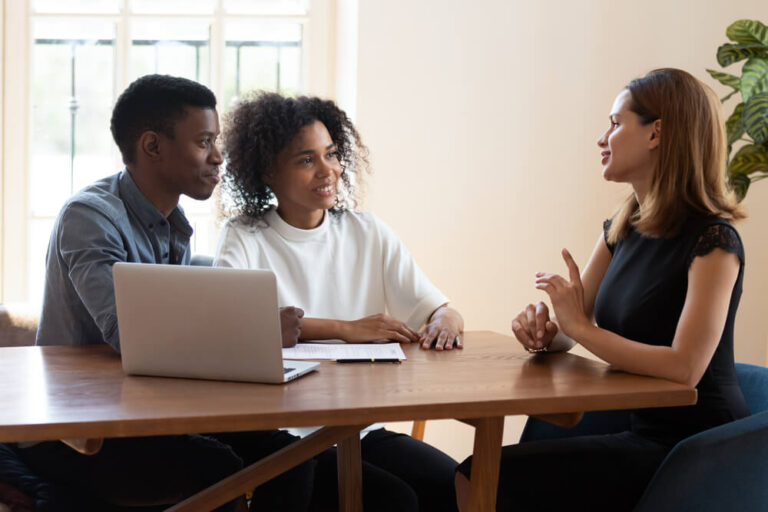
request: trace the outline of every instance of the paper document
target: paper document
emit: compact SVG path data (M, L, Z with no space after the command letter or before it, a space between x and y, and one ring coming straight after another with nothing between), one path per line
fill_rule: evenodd
M284 359L305 360L303 359L324 360L365 359L392 359L407 360L399 343L373 344L328 344L298 343L295 347L282 349Z

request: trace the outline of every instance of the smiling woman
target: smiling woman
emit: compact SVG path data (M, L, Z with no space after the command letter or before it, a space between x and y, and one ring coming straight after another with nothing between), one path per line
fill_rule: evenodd
M240 215L227 221L222 231L215 264L240 268L269 269L277 275L279 305L301 307L306 314L300 337L305 340L334 339L349 342L397 341L403 343L420 343L423 349L448 350L462 347L463 320L457 312L447 306L448 300L426 277L395 233L372 213L354 211L362 175L367 168L366 149L349 117L331 101L308 97L289 99L276 94L263 94L238 105L225 121L224 138L228 164L223 183ZM379 423L366 429L362 441L364 504L366 510L443 511L456 510L452 480L456 461L414 438L389 432ZM338 509L335 451L330 450L317 457L312 510ZM304 436L314 429L293 429L293 433Z

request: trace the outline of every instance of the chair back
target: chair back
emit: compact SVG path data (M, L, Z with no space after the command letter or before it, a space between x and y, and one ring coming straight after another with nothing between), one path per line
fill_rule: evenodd
M736 363L735 367L740 386L745 399L752 415L768 410L768 368L761 366L743 363Z

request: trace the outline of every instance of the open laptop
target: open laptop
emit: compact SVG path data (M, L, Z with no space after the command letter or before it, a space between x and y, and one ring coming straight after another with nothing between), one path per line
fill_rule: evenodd
M277 297L276 279L272 271L134 263L115 263L113 273L123 369L129 374L272 383L287 382L318 368L318 362L288 361L283 366L281 333Z

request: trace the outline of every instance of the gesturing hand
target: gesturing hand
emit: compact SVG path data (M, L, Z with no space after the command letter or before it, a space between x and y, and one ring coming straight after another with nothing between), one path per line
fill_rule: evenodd
M279 308L280 317L282 344L283 348L289 348L295 346L299 338L303 324L304 311L296 307L291 306Z
M578 267L568 251L563 249L562 254L569 271L570 281L557 274L536 273L536 288L545 291L549 296L560 327L564 333L572 338L576 337L575 332L578 327L589 322L586 316L584 308L584 295Z
M348 342L367 342L385 339L393 340L402 343L409 343L418 341L419 336L404 323L392 317L385 314L376 314L353 321L346 322L344 340Z
M512 321L511 327L514 334L518 340L527 350L534 351L540 351L549 345L558 331L558 326L549 318L549 310L544 302L539 301L536 305L528 304Z

